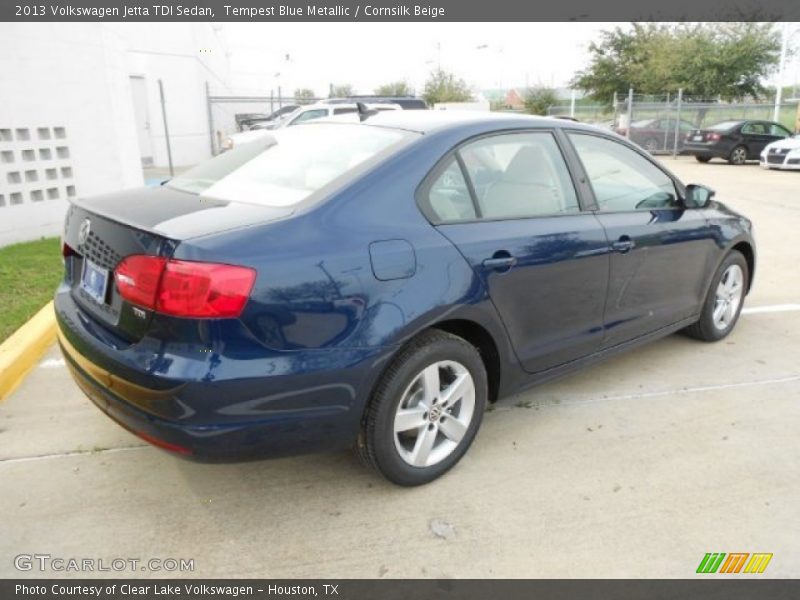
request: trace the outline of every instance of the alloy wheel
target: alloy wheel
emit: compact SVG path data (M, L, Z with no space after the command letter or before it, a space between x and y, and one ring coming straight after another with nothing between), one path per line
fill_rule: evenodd
M444 460L458 447L468 430L475 412L475 386L472 376L467 368L458 362L448 360L434 363L424 368L412 381L405 391L397 409L394 419L394 444L402 460L413 467L428 467Z
M726 269L718 285L716 292L714 308L712 315L714 326L719 330L724 330L728 328L737 315L739 307L741 303L744 291L744 273L739 265L733 264Z
M747 157L747 153L744 147L739 146L732 151L731 158L732 162L737 165L745 164Z

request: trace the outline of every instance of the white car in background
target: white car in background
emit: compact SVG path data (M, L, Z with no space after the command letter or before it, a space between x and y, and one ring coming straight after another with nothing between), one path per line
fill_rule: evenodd
M760 154L760 165L765 168L771 169L790 170L800 170L800 133L793 136L768 144Z
M262 137L273 130L295 125L312 120L343 115L351 115L353 120L358 120L358 105L354 103L333 104L321 103L302 106L268 126L241 132L230 135L222 143L222 151L229 150L236 146ZM371 103L363 105L370 111L402 110L401 105L386 103Z

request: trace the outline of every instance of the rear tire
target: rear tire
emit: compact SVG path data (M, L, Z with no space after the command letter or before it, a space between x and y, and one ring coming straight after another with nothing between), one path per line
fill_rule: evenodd
M695 158L698 162L703 163L708 163L711 159L711 157L699 156L695 156Z
M749 277L748 266L744 256L739 252L733 249L723 260L713 278L698 321L685 329L684 332L691 337L708 342L718 341L728 336L737 323L748 287Z
M378 383L367 408L358 442L358 452L363 462L378 471L388 480L401 486L417 486L434 480L450 469L463 457L477 434L487 402L488 392L486 369L477 349L461 338L439 330L431 329L420 334L401 349Z
M734 147L729 155L728 162L733 165L742 165L746 163L747 159L747 149L744 145L739 145Z

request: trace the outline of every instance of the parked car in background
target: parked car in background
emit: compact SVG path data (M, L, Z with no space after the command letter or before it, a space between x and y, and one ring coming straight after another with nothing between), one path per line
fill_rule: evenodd
M424 110L429 108L424 99L412 96L388 96L366 95L360 95L358 96L351 96L344 98L334 98L323 100L320 103L334 104L351 103L360 102L372 104L383 103L396 104L405 110Z
M587 122L587 124L597 127L604 130L612 131L616 131L615 124L615 120L604 120L600 121L595 121Z
M237 121L240 131L263 128L268 128L284 116L296 110L301 105L293 104L287 104L267 115L260 115L256 114L248 115L242 115L241 119L237 114Z
M768 144L761 153L760 158L760 165L765 168L771 169L790 170L800 170L800 134L795 134L794 136Z
M398 485L420 485L443 475L469 450L489 402L680 330L707 342L722 340L733 330L753 277L756 253L749 220L716 201L709 187L686 185L642 149L612 133L565 120L492 113L443 111L384 111L353 122L313 122L285 128L201 164L160 186L70 201L63 236L64 277L54 297L59 342L75 381L100 410L145 441L184 457L222 461L356 447L364 462ZM687 350L681 361L703 360Z
M672 150L675 144L676 124L678 129L678 151L682 151L687 133L694 129L694 125L687 121L670 118L655 118L635 121L630 125L630 136L626 128L617 128L616 132L634 142L652 154L661 151Z
M687 134L684 146L685 153L694 156L700 162L707 162L716 157L726 159L730 164L741 165L750 160L759 160L761 153L768 144L792 136L791 132L779 123L757 120L740 120L736 121L725 121L704 129L694 129Z
M263 136L265 132L301 124L312 120L343 115L357 115L359 106L355 103L320 103L299 107L277 120L258 128L230 135L222 142L222 150L227 151L240 144L248 142ZM391 111L402 110L399 105L386 103L364 104L367 109L377 111Z

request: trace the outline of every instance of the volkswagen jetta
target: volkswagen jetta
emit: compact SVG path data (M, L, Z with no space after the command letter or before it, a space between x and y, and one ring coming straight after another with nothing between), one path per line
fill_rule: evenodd
M367 463L395 483L414 486L434 479L459 462L475 437L488 402L680 329L706 342L722 339L732 331L753 277L756 254L749 221L713 199L710 188L684 184L641 149L609 132L565 120L470 113L398 111L373 116L360 123L315 122L275 132L210 160L157 187L73 201L66 217L64 240L65 277L55 296L60 343L77 383L100 409L122 426L155 445L181 455L208 460L233 460L355 447Z

